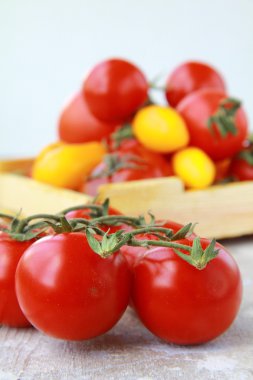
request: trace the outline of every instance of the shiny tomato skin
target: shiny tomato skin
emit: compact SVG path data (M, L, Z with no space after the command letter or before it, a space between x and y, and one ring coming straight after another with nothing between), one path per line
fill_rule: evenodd
M173 174L172 168L170 163L165 157L165 156L159 153L153 152L141 145L137 139L133 138L122 141L120 146L117 150L123 154L131 154L141 158L142 159L151 164L156 168L159 168L153 173L158 173L153 176L157 177L162 176L172 176Z
M132 160L130 157L130 161L134 163L137 167L135 168L124 168L116 170L112 175L99 178L92 178L92 176L96 177L98 175L106 168L105 163L101 162L91 173L90 178L85 182L80 190L92 196L96 195L100 186L105 184L123 182L163 177L172 175L171 166L163 156L157 153L154 153L149 151L138 143L129 141L123 144L119 149L119 150L112 152L118 154L119 158L123 158L127 155L136 157Z
M205 89L194 92L183 99L178 105L177 109L184 119L190 132L190 145L197 147L203 150L215 161L226 159L231 157L240 150L247 135L248 125L246 115L242 107L237 110L235 117L235 124L237 131L236 135L232 135L230 132L223 138L216 128L214 134L207 126L208 119L215 114L221 101L228 97L225 93L221 91L210 89Z
M149 252L150 249L154 249L155 248L137 247L130 246L124 245L120 250L126 259L129 265L131 271L133 271L134 266L135 266L145 254ZM155 222L165 228L172 229L173 233L175 233L179 231L183 226L182 224L169 220L158 220ZM159 240L159 238L151 233L147 233L149 234L144 234L136 235L135 239L140 240ZM197 235L191 233L191 238L193 238Z
M110 122L119 122L127 120L147 99L148 83L143 73L136 66L129 62L121 59L109 59L96 65L85 80L83 88L83 94L91 111L98 119Z
M151 250L138 263L134 268L134 276L132 292L132 298L135 309L144 325L155 335L168 342L183 345L191 345L204 343L217 337L226 331L236 317L242 299L242 284L239 270L234 258L217 242L216 248L220 249L218 256L210 262L200 271L176 255L171 248L163 248ZM204 249L210 242L206 239L201 239L201 244ZM191 241L184 240L180 243L191 245Z
M211 66L201 62L190 61L182 64L177 67L172 73L167 80L165 94L168 102L172 107L176 107L181 100L186 96L191 93L197 90L205 88L214 88L223 91L227 90L223 79L221 75Z
M16 274L16 287L18 299L22 309L30 322L39 330L56 338L71 340L86 340L100 335L111 329L118 321L128 305L130 286L130 273L126 262L122 255L118 252L106 259L102 258L91 250L84 233L67 233L48 238L44 238L37 242L26 251L19 263Z
M250 163L243 159L238 157L235 157L232 161L230 169L230 172L234 179L238 181L248 181L253 180L253 165L250 164Z
M83 143L93 141L100 141L105 138L107 138L114 130L117 124L113 123L104 122L96 118L90 111L81 93L78 93L67 105L62 112L59 120L58 129L58 133L60 140L69 143Z
M74 210L67 213L66 216L68 219L79 218L91 219L90 212L92 212L92 210L88 209L80 209L78 210ZM109 206L108 215L122 215L122 213L115 209Z
M231 163L231 159L227 159L223 160L215 162L216 169L216 173L215 182L219 182L224 180L229 177L229 172Z
M15 288L15 274L18 263L20 259L25 251L33 242L21 242L14 240L5 233L1 233L0 236L0 324L12 327L25 327L30 326L30 324L24 315L20 308L17 298Z

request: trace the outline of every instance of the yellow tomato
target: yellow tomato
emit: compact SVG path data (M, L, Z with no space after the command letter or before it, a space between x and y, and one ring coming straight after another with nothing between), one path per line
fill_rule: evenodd
M95 166L101 162L103 156L106 152L104 146L98 142L88 142L90 143L78 144L72 144L58 143L52 144L44 148L35 161L32 172L32 177L36 180L56 186L71 189L78 189L81 185L83 181L90 173Z
M188 188L197 189L202 189L207 187L214 182L216 172L215 165L213 162L205 152L198 148L193 147L189 147L179 151L174 154L172 158L172 164L174 173L179 176Z
M168 153L173 152L188 145L189 141L189 133L183 118L172 108L154 105L150 105L139 110L133 120L133 131L136 137L140 142L143 145L150 150L163 153Z

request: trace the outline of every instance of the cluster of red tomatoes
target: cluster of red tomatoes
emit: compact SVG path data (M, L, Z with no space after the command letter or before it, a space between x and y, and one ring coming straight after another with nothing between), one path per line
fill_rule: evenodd
M168 342L179 344L197 344L206 342L220 335L230 326L237 314L241 301L242 289L240 273L236 263L224 247L214 241L197 237L191 230L191 225L183 226L170 220L146 222L141 218L126 217L107 205L92 204L84 206L55 215L36 215L23 220L12 219L11 228L3 228L0 237L0 323L12 327L33 326L44 333L56 338L71 340L80 340L91 339L107 332L118 322L130 303L143 324L156 336Z
M66 107L60 116L58 128L59 142L47 148L38 156L33 169L33 177L38 180L60 186L82 191L94 196L101 184L175 175L179 176L188 188L204 188L212 184L225 180L253 180L253 149L248 133L248 125L246 116L240 101L229 96L222 76L212 66L199 62L187 62L177 67L167 79L164 88L148 82L142 71L132 63L121 59L110 59L97 64L87 76L81 89ZM162 106L154 103L151 98L153 88L163 91L165 101L169 104Z

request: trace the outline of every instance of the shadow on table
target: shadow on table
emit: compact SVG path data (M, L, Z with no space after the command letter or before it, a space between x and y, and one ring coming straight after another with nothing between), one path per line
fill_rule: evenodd
M223 351L227 353L235 350L240 352L240 346L245 350L247 346L252 347L253 335L252 325L250 315L252 313L247 313L247 309L245 306L239 316L230 329L221 336L210 342L203 345L189 346L179 346L167 343L154 336L140 322L132 309L127 311L120 322L108 333L88 341L76 342L70 342L54 341L54 344L57 345L59 350L63 349L68 350L77 355L83 355L84 352L89 353L99 351L109 355L121 355L127 352L128 356L132 351L134 356L139 351L143 354L152 352L156 352L173 355L177 353L184 353L189 354L211 352L217 352L222 353Z

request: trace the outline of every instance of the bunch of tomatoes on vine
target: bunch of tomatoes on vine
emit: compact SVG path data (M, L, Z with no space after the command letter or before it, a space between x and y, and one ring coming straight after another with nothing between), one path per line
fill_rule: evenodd
M198 237L194 232L191 222L184 226L169 220L158 220L151 213L148 218L127 216L110 207L107 199L103 204L93 203L66 209L55 215L45 214L33 215L23 219L0 213L6 224L0 227L0 324L12 327L20 328L32 326L38 330L52 337L67 340L86 340L97 337L109 331L121 318L128 306L134 310L142 323L151 333L169 343L189 345L205 343L217 337L226 331L235 319L241 302L242 292L242 284L240 272L234 259L222 245L213 240Z
M221 74L208 64L197 62L187 62L179 66L168 76L163 86L149 82L144 73L134 64L122 59L108 59L96 65L85 78L81 88L64 109L59 117L58 130L59 141L44 148L35 161L31 174L34 179L60 187L64 187L94 195L98 193L101 184L170 176L176 175L182 180L186 188L195 189L203 189L213 184L236 180L234 181L253 180L253 146L249 132L247 117L240 101L228 93L227 86ZM152 98L152 91L162 91L165 105L156 104Z

